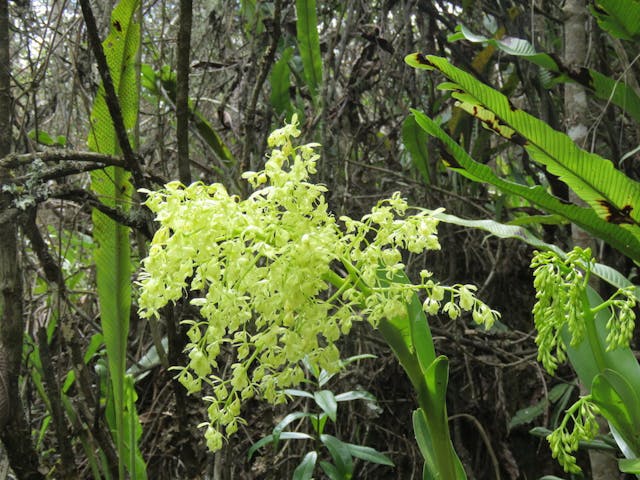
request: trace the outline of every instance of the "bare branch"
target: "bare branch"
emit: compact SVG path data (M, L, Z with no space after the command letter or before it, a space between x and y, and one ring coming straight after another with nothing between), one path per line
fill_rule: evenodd
M123 166L123 159L120 157L88 151L62 150L46 150L41 152L37 152L22 154L15 153L7 155L0 159L0 168L15 168L23 165L27 165L37 160L48 162L75 161L84 162L98 162L106 165Z

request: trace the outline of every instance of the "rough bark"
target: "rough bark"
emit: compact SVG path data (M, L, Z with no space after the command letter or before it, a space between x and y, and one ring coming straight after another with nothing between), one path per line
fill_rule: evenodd
M0 255L0 355L4 359L0 376L2 388L7 397L3 399L5 410L1 415L3 424L0 434L12 468L19 479L34 479L45 478L38 470L38 458L31 443L30 432L18 394L18 379L21 361L24 327L22 301L22 288L17 243L17 223L11 215L0 215ZM8 0L0 0L0 159L9 154L11 149L11 117L12 105L10 85L10 64L9 35ZM11 195L0 190L0 213L8 212L11 208ZM9 173L0 167L0 183L5 183Z
M587 51L588 39L586 26L588 21L587 7L584 0L567 0L563 8L564 16L564 61L571 68L577 68L585 65L587 58ZM589 112L586 93L584 87L576 83L566 83L565 88L565 96L564 100L566 129L567 133L578 146L585 148L588 138L588 127L585 123ZM612 455L592 450L589 454L593 480L602 480L620 478L616 460ZM585 231L573 225L572 230L572 238L573 244L584 248L589 247L596 253L594 239ZM584 203L574 192L570 191L570 200L574 203L583 205ZM600 417L599 421L601 433L608 431L608 425L604 419ZM585 390L583 385L580 390Z
M571 68L577 68L585 65L587 53L587 36L586 32L587 16L587 8L584 0L566 0L563 10L565 16L564 27L564 62ZM576 83L568 82L565 86L564 106L565 110L565 128L567 133L577 145L584 148L588 134L588 127L584 123L588 113L587 96L584 87ZM572 239L575 245L593 248L594 244L593 240L584 230L572 225ZM581 205L585 203L571 191L569 195L571 201Z
M177 43L177 67L176 90L176 106L178 161L179 174L180 180L183 184L187 185L191 183L191 177L189 155L189 132L188 128L189 124L189 114L188 99L189 95L190 51L192 20L192 0L180 0L180 12L179 29Z

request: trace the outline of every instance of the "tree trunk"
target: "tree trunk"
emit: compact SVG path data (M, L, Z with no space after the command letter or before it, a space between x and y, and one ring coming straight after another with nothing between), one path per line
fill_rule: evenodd
M577 68L585 65L587 57L588 36L586 27L588 22L587 7L584 0L567 0L563 8L564 16L564 61L571 68ZM584 124L589 112L586 93L583 87L575 83L565 83L565 96L564 100L565 114L565 126L567 133L578 146L585 149L588 139L588 127ZM609 480L619 478L619 472L615 458L609 454L591 450L589 454L593 480ZM584 248L589 247L597 254L595 241L587 232L573 225L572 230L572 240L574 245ZM571 202L580 205L586 204L571 190L569 195ZM600 432L605 433L609 430L606 419L599 417ZM585 388L581 385L581 391L585 394Z
M17 217L14 210L10 193L0 190L0 361L0 419L1 437L8 455L10 464L19 479L34 479L45 478L38 470L38 458L31 443L30 434L18 393L18 379L21 361L24 329L22 301L22 288L17 245ZM8 0L0 0L0 159L10 154L12 134L11 116L12 108L10 81L10 65ZM0 167L0 184L6 184L10 173Z

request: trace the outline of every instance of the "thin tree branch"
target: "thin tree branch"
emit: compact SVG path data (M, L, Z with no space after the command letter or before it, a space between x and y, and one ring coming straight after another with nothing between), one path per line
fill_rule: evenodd
M49 251L49 249L37 226L36 221L37 207L30 207L22 216L22 230L29 240L32 248L39 260L46 278L48 282L56 284L62 296L65 296L65 287L64 276L62 270Z
M188 103L189 97L190 50L192 21L192 0L180 0L179 28L177 42L177 60L176 97L177 137L178 159L178 165L180 181L186 185L191 184L191 176L189 156L189 119L190 115Z
M152 234L146 221L145 215L143 214L144 210L134 210L130 213L125 212L117 208L109 207L102 202L92 193L80 188L72 188L70 189L60 189L50 192L47 198L57 198L70 201L75 201L83 205L87 205L96 209L108 216L115 221L131 228L139 231L148 238L151 238Z
M71 440L72 438L61 403L61 393L55 373L53 360L50 352L46 327L42 326L38 330L37 334L38 346L42 367L44 388L49 401L52 421L57 442L58 442L58 451L61 455L60 474L62 478L69 479L78 479Z
M102 169L109 165L113 165L113 163L96 163L74 162L70 162L58 165L51 168L10 179L10 183L19 184L23 184L29 182L40 181L42 182L50 180L63 178L68 176Z
M82 162L99 162L105 165L123 166L123 158L89 151L63 150L44 150L46 151L22 154L14 153L7 155L3 158L0 158L0 169L4 168L8 169L30 164L37 160L45 162L77 161Z

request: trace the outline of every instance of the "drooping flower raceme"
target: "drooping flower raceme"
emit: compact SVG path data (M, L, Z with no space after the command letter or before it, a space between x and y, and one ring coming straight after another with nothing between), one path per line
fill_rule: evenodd
M317 144L294 146L292 139L300 135L295 115L291 122L269 136L270 153L262 171L243 174L255 191L245 200L229 194L223 185L195 183L187 187L175 181L159 192L148 191L147 205L155 214L160 227L154 237L141 277L140 313L144 317L158 316L162 306L180 299L186 290L190 291L191 304L199 309L199 317L188 320L188 366L180 367L179 380L191 394L205 389L204 399L209 402L205 436L210 450L220 449L224 438L238 429L242 402L256 396L275 404L286 401L283 390L304 380L303 359L315 368L335 372L340 364L336 340L350 331L353 321L367 320L375 327L381 319L407 315L406 302L419 291L425 296L424 309L429 315L444 312L454 319L464 312L470 312L475 322L489 327L499 315L474 297L474 285L440 286L428 271L422 271L417 285L392 281L403 268L401 250L417 253L440 248L436 233L437 221L427 209L407 216L408 206L398 193L376 205L360 220L333 217L327 209L323 186L309 182L309 176L316 172ZM234 360L228 372L222 373L216 360L221 353Z
M633 286L619 289L607 300L596 306L592 306L587 295L588 283L594 263L590 250L576 247L563 258L555 252L537 252L530 265L534 268L534 283L537 301L533 309L534 320L537 331L538 357L547 371L553 374L559 364L567 359L567 346L562 335L566 326L569 345L574 347L581 343L589 332L596 337L595 316L600 310L609 310L610 317L606 325L607 333L606 342L608 351L623 346L628 347L635 325L634 309L636 302ZM554 456L567 472L581 472L572 453L578 449L579 440L592 440L599 431L595 416L599 411L589 395L585 395L567 410L561 424L547 438Z

